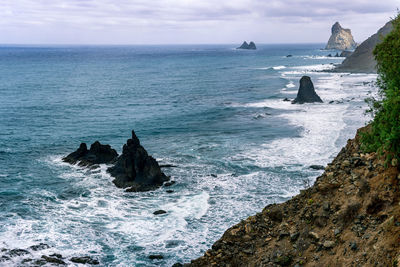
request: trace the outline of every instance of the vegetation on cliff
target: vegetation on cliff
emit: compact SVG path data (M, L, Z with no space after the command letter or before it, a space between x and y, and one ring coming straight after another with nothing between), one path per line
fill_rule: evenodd
M371 131L363 135L362 141L364 149L369 152L386 152L388 162L393 159L393 165L397 165L397 163L400 159L400 13L393 21L393 31L385 37L382 43L378 44L375 49L374 53L377 63L379 77L378 82L380 89L381 100L369 100L371 105L371 112L375 115L371 125Z

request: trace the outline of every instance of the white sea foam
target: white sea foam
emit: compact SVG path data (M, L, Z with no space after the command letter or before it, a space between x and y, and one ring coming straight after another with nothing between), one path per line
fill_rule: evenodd
M277 66L271 67L275 70L279 70L286 69L286 66L280 65L282 66Z

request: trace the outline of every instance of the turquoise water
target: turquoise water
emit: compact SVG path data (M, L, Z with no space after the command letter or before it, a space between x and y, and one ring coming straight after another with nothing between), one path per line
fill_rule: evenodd
M363 114L365 97L375 92L375 88L363 82L375 80L375 75L328 74L317 71L331 67L330 63L340 63L344 58L326 58L330 52L321 50L322 44L309 45L259 45L256 51L235 50L231 45L165 46L104 46L0 47L0 249L26 248L42 242L51 245L49 249L0 263L9 266L17 265L25 258L39 258L42 254L61 253L66 257L88 255L98 258L102 266L169 266L176 262L187 262L199 256L217 240L227 228L260 210L267 204L286 200L303 188L306 180L313 181L321 172L308 169L311 164L326 164L368 119ZM174 193L166 193L166 188L144 193L126 193L113 185L103 166L100 171L91 171L62 163L61 158L77 148L81 142L92 143L97 140L109 144L120 152L133 128L147 151L163 164L173 164L179 167L163 170L178 183L171 187ZM295 98L299 78L305 74L311 76L324 104L291 105L282 98ZM149 254L163 254L164 260L148 260ZM167 214L159 216L151 214L158 209L166 210Z

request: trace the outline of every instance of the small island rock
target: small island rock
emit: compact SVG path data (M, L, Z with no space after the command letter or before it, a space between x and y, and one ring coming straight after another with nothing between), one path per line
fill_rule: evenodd
M257 49L255 44L252 40L250 43L247 43L245 40L242 45L236 49L242 49L255 50Z
M352 34L350 29L346 29L342 28L338 21L332 26L331 33L332 33L330 38L327 44L325 49L349 50L355 49L357 45L353 38Z
M153 190L161 186L164 182L170 180L161 170L159 165L155 159L148 154L141 144L134 131L132 131L132 138L127 140L127 142L123 147L122 155L119 156L114 166L110 167L107 171L115 178L113 182L117 187L124 188L131 187L126 191L135 192L146 191Z
M292 104L315 103L313 102L323 102L320 97L316 94L313 83L312 82L310 77L308 76L303 76L300 80L300 85L298 93L296 99L292 101Z
M63 161L72 164L76 164L78 161L80 166L87 166L97 164L111 163L118 157L118 153L108 145L103 145L97 141L91 145L90 150L87 149L86 143L81 143L80 147L74 152L63 158Z

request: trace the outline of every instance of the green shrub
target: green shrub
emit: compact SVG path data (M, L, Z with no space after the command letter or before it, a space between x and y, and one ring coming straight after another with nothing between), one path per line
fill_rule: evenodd
M369 132L363 134L362 139L362 146L365 151L370 152L386 153L388 162L393 158L400 160L400 70L400 12L393 21L393 29L391 33L387 35L381 43L377 45L374 51L374 55L377 62L378 81L380 100L376 100L370 101L370 112L372 112L374 117L371 123L371 128Z

